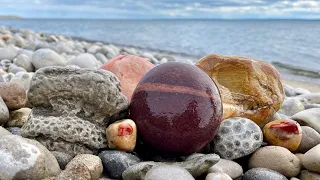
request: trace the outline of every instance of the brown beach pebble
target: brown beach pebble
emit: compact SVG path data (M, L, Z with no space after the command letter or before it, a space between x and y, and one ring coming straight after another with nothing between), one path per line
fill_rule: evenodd
M9 82L8 83L4 82L0 82L0 95L4 101L7 106L9 110L14 110L19 109L25 106L27 98L26 92L23 86L17 83L13 83Z

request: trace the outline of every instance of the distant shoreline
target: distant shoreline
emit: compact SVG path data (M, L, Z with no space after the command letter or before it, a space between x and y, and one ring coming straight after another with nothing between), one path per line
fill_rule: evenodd
M22 17L13 15L0 15L0 19L22 19Z

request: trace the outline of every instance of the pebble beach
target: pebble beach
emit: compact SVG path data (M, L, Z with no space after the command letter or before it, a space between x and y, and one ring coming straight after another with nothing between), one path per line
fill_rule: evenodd
M17 29L9 27L0 27L0 180L22 179L27 180L101 180L105 179L144 180L165 180L169 179L182 180L228 180L232 179L255 180L271 179L276 180L300 180L320 179L320 88L318 84L282 79L278 71L271 64L248 57L216 55L206 55L195 62L191 61L182 62L176 57L167 54L152 52L146 50L119 46L59 35L47 34L26 29Z

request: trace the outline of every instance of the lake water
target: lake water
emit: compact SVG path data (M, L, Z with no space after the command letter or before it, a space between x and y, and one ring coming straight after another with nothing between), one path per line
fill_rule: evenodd
M11 26L17 28L26 28L45 33L60 34L78 37L120 45L137 47L157 51L163 51L169 54L177 55L181 54L185 57L194 61L210 53L247 56L273 63L279 70L283 76L290 79L310 82L320 84L320 21L284 20L80 20L18 19L16 20L0 20L0 26Z

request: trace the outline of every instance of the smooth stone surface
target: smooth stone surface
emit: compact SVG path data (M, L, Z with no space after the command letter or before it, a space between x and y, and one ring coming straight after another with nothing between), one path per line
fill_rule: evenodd
M78 56L71 60L71 64L74 65L81 67L79 68L83 68L98 69L100 66L100 64L99 64L97 59L92 54L86 53L85 53L78 55Z
M19 109L25 106L27 99L26 91L25 90L21 84L9 82L8 83L2 82L0 82L0 95L5 103L9 110L14 110Z
M18 83L22 85L26 91L29 89L31 82L32 78L34 74L33 72L31 73L23 72L19 72L16 74L10 79L10 82L14 83Z
M295 88L295 90L294 90L297 96L298 95L303 95L310 94L312 93L308 90L303 88Z
M298 98L285 98L285 99L282 104L278 112L279 113L289 116L291 116L301 111L305 110L304 106Z
M0 60L7 59L11 61L14 59L17 54L17 48L14 46L11 45L3 48L0 48Z
M163 166L158 166L153 168L149 171L148 172L145 177L144 180L194 180L193 176L186 170L185 169L178 166L162 165Z
M54 51L50 49L40 49L34 52L32 57L31 62L36 69L39 69L43 67L52 66L64 66L66 65L66 61L57 53Z
M127 97L129 101L130 101L134 91L142 77L151 69L155 66L146 59L137 56L131 55L121 55L112 59L102 66L101 68L109 71L113 73L119 78L122 89L122 91Z
M105 132L109 119L126 110L128 106L128 102L126 98L120 91L120 85L116 76L109 72L104 70L94 70L65 67L48 67L39 69L35 74L31 83L28 93L28 98L30 103L33 107L27 122L22 128L22 136L27 137L34 138L46 146L49 150L65 152L73 156L80 154L90 154L97 153L98 149L107 147L107 141Z
M319 133L320 133L320 108L311 108L313 109L308 109L300 112L292 116L292 119L297 121L301 126L306 125L311 127Z
M31 109L29 108L23 108L13 111L10 112L10 119L6 124L7 127L21 127L25 124L28 119L29 113L30 115Z
M73 159L73 157L66 153L57 151L51 151L51 152L55 157L56 158L59 165L61 169L65 169L66 165Z
M151 161L145 162L141 162L132 166L129 167L123 172L122 177L125 180L137 180L144 179L144 178L146 174L151 168L156 167L162 165L172 165L181 167L185 169L194 177L198 177L206 173L209 169L211 167L215 164L220 160L219 156L215 154L209 154L205 155L203 154L195 156L191 155L192 157L193 158L188 158L184 161L180 162L155 162Z
M34 70L33 64L31 63L31 59L29 59L29 57L27 55L23 54L19 54L13 61L14 64L19 67L23 68L27 71L29 72L33 72Z
M297 95L294 88L288 85L283 84L285 85L283 85L284 91L286 96L289 97L297 96Z
M122 177L122 173L129 167L140 162L140 159L134 155L124 152L118 151L108 150L106 151L102 151L99 155L102 161L104 172L108 177L119 179Z
M299 124L295 121L288 119L281 120L283 119L279 120L278 120L270 122L264 126L263 131L265 139L269 144L284 147L291 151L295 151L299 146L301 142L302 136L302 130Z
M320 104L306 104L304 105L305 109L318 108L320 108Z
M253 168L246 172L242 178L242 180L288 180L285 176L276 171L270 169L264 168Z
M135 124L133 120L128 119L123 120L117 121L108 126L106 130L106 134L108 142L108 147L112 149L116 149L122 151L132 152L134 149L136 145L137 133L137 129Z
M208 173L211 173L222 172L226 174L232 178L233 179L240 177L243 173L243 169L242 166L237 163L233 161L224 159L220 159L218 163L209 168Z
M260 168L258 167L270 169L278 172L288 177L293 177L299 174L300 170L300 160L293 154L288 150L285 148L278 146L266 146L259 149L250 157L249 162L249 168Z
M296 98L298 98L302 100L306 100L308 103L313 104L320 104L320 92L317 93L307 94L297 96Z
M314 147L305 153L303 157L302 162L303 166L308 170L313 172L320 173L320 144L318 144L318 145Z
M263 139L263 134L260 128L257 124L250 120L246 118L232 118L222 121L218 133L212 142L213 146L213 151L218 154L225 159L236 159L250 154L260 147L262 143Z
M68 169L61 171L61 172L58 176L53 179L55 180L91 180L91 177L90 172L88 168L85 164L81 163L72 166Z
M268 121L279 109L283 101L285 96L279 73L272 65L262 61L247 57L233 56L226 56L214 54L209 54L198 61L196 65L209 75L219 88L223 104L223 119L226 119L234 117L244 117L252 120L262 128Z
M0 138L2 138L4 136L8 135L12 135L9 131L1 126L0 127Z
M303 170L302 172L301 170L300 176L300 180L320 180L320 174L319 174L305 170Z
M169 62L155 67L148 72L140 81L132 97L130 107L130 118L135 121L139 135L143 138L144 142L161 151L180 154L190 154L202 150L215 136L222 119L222 106L219 91L214 84L210 77L198 68L189 64L178 62Z
M222 172L217 172L213 173L209 173L206 177L205 180L232 180L232 178L226 174Z
M54 176L60 174L60 168L58 163L54 156L42 145L39 142L14 135L8 135L0 138L0 174L1 180L22 179L42 179L50 176Z
M296 151L299 152L304 153L306 152L317 145L320 144L320 134L312 128L307 126L301 126L302 132L302 139L300 145Z
M6 105L1 96L0 97L0 125L2 125L6 123L9 119L10 118L9 113L9 111Z
M80 154L76 156L67 164L66 169L72 169L72 167L76 167L77 165L82 163L85 164L90 172L91 180L97 180L101 177L103 170L103 166L100 158L97 156L89 154Z
M295 153L297 154L293 154L299 159L300 163L300 167L302 167L299 169L302 169L300 170L305 169L302 163L303 158L304 154L300 153Z
M15 74L19 72L25 72L27 71L23 68L19 67L14 64L11 64L8 69L8 73L14 73Z

